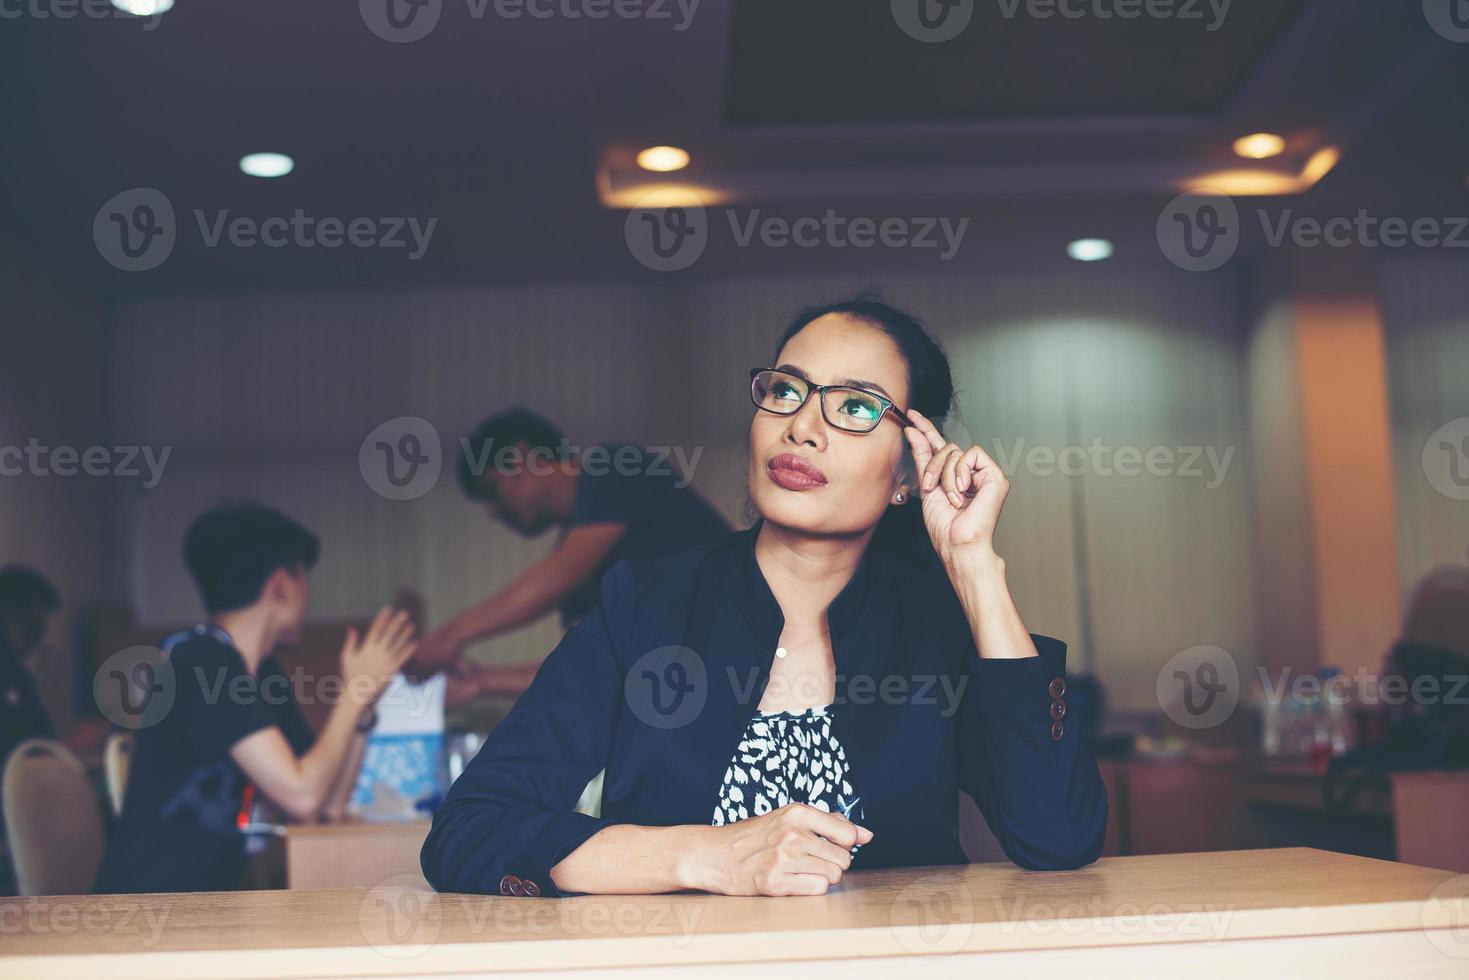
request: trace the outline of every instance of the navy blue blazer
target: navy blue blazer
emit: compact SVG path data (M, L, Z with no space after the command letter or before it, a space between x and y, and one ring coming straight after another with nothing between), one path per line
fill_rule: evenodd
M564 638L543 663L534 681L453 786L436 814L420 858L424 875L438 891L555 896L549 870L600 829L618 823L662 826L712 823L721 780L767 684L784 617L754 558L757 526L673 556L619 562L602 579L600 602ZM1083 737L1065 718L1065 644L1033 635L1039 657L1003 660L980 658L956 595L943 570L921 568L869 550L827 612L837 676L832 714L873 840L853 858L853 869L965 863L957 832L958 792L971 794L1010 859L1025 869L1069 869L1095 861L1102 848L1108 806L1098 767ZM606 767L600 819L574 811L584 786Z

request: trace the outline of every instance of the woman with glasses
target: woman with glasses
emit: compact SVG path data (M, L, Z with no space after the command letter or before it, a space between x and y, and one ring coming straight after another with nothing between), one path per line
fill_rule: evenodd
M1096 860L1102 846L1108 806L1096 763L1067 715L1064 643L1028 633L1011 598L993 537L1009 481L982 449L948 443L936 427L954 398L948 359L919 321L870 295L803 311L783 334L771 365L751 372L748 482L758 522L718 543L662 558L619 563L603 578L600 602L551 652L532 685L450 790L422 851L423 872L438 890L530 896L699 890L736 895L821 895L849 869L963 863L957 832L958 792L971 794L1010 859L1028 870L1075 868ZM587 781L605 767L602 807L596 818L573 809Z

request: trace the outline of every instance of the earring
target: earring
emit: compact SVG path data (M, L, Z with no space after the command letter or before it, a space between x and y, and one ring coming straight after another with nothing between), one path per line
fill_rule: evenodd
M902 492L898 492L895 496L895 504L901 504L906 500L905 496Z

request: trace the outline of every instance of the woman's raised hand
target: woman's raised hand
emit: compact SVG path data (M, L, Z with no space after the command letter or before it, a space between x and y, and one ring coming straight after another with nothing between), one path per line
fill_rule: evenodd
M910 409L907 414L914 424L904 429L915 457L920 484L919 493L924 521L935 549L952 574L956 563L970 557L986 557L994 552L993 539L1001 509L1010 487L1009 480L989 455L976 444L967 448L946 440L933 423L918 412Z

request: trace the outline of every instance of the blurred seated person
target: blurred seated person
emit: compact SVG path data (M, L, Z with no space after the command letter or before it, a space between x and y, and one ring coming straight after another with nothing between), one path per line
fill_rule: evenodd
M458 481L466 496L483 504L490 516L524 537L537 537L553 527L559 530L557 548L504 588L423 637L410 669L423 675L448 670L447 699L453 704L481 694L519 695L535 676L539 663L481 667L462 660L466 645L528 625L557 609L564 627L570 627L596 604L602 575L620 560L667 555L724 538L731 529L726 520L692 488L666 455L623 443L572 449L558 427L528 411L516 408L487 418L467 438L458 466Z
M55 731L45 710L30 665L52 651L44 642L51 617L60 609L60 596L54 586L37 570L18 565L9 565L0 570L0 771L12 750L26 739L36 737L55 738ZM71 750L83 753L98 749L110 727L98 719L83 722L62 741Z
M227 890L237 887L247 859L236 816L249 806L248 784L298 822L341 815L356 777L367 733L376 719L373 704L414 649L408 613L381 609L363 636L350 629L341 654L341 695L319 735L313 735L296 702L292 685L273 654L278 644L298 641L310 601L308 574L319 554L317 536L278 511L251 503L212 509L193 522L186 534L183 556L209 618L163 644L171 670L159 676L155 693L172 686L173 703L162 717L139 730L120 823L108 847L94 889L95 893Z

